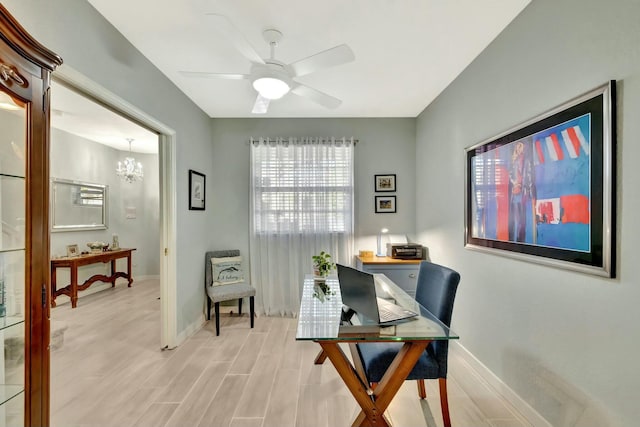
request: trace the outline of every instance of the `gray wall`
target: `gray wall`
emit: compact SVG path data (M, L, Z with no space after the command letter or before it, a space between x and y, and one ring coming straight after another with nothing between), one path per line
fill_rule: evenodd
M213 174L207 180L207 188L211 195L207 206L212 206L213 226L210 233L216 236L212 249L239 248L243 254L248 254L249 244L250 147L248 143L251 137L305 136L332 137L353 137L361 142L355 148L355 231L356 237L355 254L360 250L375 250L376 236L381 227L388 227L393 234L407 234L413 237L415 220L415 172L413 159L415 151L415 120L404 118L386 119L214 119L212 128L214 145ZM397 173L397 214L374 214L374 174Z
M640 3L636 0L534 0L520 15L417 120L417 233L421 240L429 241L432 260L457 268L462 274L452 325L467 348L554 426L632 426L640 420L640 371L637 360L640 349L640 289L637 272L640 200L638 196L640 146L637 142L640 128ZM617 217L618 279L604 279L463 249L463 213L464 149L612 79L618 80L618 212Z
M183 94L96 11L84 0L3 0L4 5L38 41L61 56L66 64L176 131L177 139L177 248L177 270L179 277L176 303L178 308L177 329L179 333L202 319L204 303L203 283L204 279L202 255L214 239L214 235L202 232L212 228L211 208L203 211L188 211L188 169L194 169L208 176L212 171L213 148L211 142L211 120Z
M132 259L132 271L134 278L142 276L159 276L160 270L159 177L158 173L159 165L158 155L134 153L136 160L142 163L145 176L141 182L127 183L115 175L115 165L130 153L126 151L120 151L58 129L51 129L50 172L51 177L108 185L108 229L104 230L58 232L51 233L51 256L66 255L66 244L78 244L80 251L88 251L87 242L100 241L111 243L113 234L118 234L121 247L136 247ZM78 280L82 281L94 274L107 274L110 268L107 264L80 267ZM60 285L68 284L69 276L68 269L61 269L57 274ZM126 207L135 207L136 211L136 218L126 218ZM119 271L126 271L126 260L117 260ZM105 288L97 282L89 290ZM81 292L80 296L86 295L90 292Z

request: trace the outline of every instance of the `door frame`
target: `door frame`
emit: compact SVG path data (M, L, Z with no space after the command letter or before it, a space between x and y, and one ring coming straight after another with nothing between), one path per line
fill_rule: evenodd
M160 213L161 242L159 250L160 262L160 290L161 312L160 342L162 348L172 349L178 345L177 332L177 318L176 235L177 226L176 195L176 132L172 129L127 101L67 65L63 64L52 73L52 80L82 94L86 97L143 127L157 134L159 142Z

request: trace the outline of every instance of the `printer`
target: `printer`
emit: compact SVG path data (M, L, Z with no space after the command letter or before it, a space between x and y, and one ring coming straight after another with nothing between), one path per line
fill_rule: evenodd
M408 243L387 243L387 257L390 257L394 259L422 259L423 251L422 245L418 244Z

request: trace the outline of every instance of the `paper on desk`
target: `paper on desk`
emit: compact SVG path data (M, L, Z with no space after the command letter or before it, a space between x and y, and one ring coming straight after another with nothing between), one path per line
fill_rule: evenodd
M396 234L389 234L388 237L388 241L389 243L398 244L407 244L408 242L406 235Z

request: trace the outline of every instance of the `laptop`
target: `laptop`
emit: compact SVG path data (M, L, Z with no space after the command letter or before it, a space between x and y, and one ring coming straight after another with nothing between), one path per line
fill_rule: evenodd
M419 314L376 296L375 281L373 274L365 272L343 265L337 264L338 278L342 296L342 302L357 313L361 314L382 326L395 324L403 322L418 316Z

